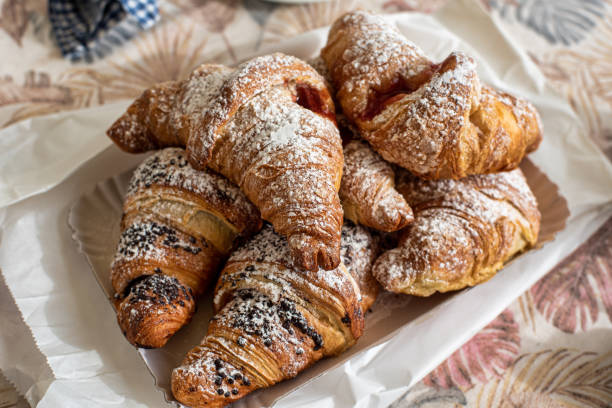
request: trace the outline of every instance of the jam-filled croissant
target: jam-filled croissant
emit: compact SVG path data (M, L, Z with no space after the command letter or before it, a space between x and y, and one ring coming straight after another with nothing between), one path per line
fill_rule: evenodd
M107 133L114 142L126 151L137 152L168 146L186 146L190 163L200 170L206 166L223 175L239 186L260 211L263 218L273 224L275 230L286 237L295 266L311 270L336 268L340 261L340 237L343 218L338 194L343 164L341 140L335 123L334 104L322 78L312 67L297 58L277 53L249 60L234 69L218 65L202 65L183 81L162 83L144 92L112 126Z
M172 391L177 400L190 407L221 407L231 403L253 391L293 377L321 358L338 354L355 343L363 332L364 312L374 300L378 291L378 286L369 273L376 254L377 240L364 228L350 224L343 227L343 263L332 271L308 271L294 268L288 260L289 250L285 239L275 233L269 225L247 243L232 254L222 272L215 291L214 304L216 313L201 344L189 352L181 365L172 372ZM368 295L362 299L362 291Z
M341 16L331 27L327 43L321 52L336 90L336 97L344 113L356 126L361 134L384 159L399 165L422 178L432 179L451 178L456 179L475 174L489 173L516 168L525 154L535 150L541 141L541 127L538 112L526 101L481 85L473 59L460 52L454 52L438 64L428 59L421 50L381 17L362 11L354 11Z
M111 267L111 280L115 293L118 322L128 341L138 347L154 348L163 346L176 331L189 322L195 310L195 298L214 282L218 271L239 237L245 238L260 230L262 223L258 211L237 187L223 177L209 171L196 171L187 162L184 149L170 148L158 152L147 159L136 169L129 185L123 208L122 231L115 258Z

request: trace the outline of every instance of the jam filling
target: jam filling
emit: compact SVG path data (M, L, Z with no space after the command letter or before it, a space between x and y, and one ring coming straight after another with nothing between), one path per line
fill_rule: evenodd
M305 84L298 83L296 86L296 97L295 102L305 108L331 120L335 123L335 115L333 111L330 111L322 96L322 92Z
M385 107L416 91L426 83L430 81L435 74L444 70L448 65L447 60L440 64L432 64L421 72L409 78L405 78L398 76L392 80L390 86L382 90L373 90L368 100L367 106L361 116L362 120L370 120L382 112Z

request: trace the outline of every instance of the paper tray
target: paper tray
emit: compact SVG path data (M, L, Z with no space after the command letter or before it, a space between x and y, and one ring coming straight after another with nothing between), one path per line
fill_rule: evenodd
M97 184L94 190L78 199L71 209L68 222L73 232L73 238L86 257L98 282L111 303L114 292L110 282L110 265L114 255L120 232L119 223L122 213L123 198L132 172L127 172ZM366 331L355 346L340 356L328 359L316 364L292 380L258 392L258 400L268 405L330 369L343 363L356 354L371 348L389 339L401 329L423 319L435 319L438 313L443 313L444 305L454 297L471 296L470 289L450 294L437 294L426 299L383 292L366 317ZM199 343L206 332L209 320L212 316L212 294L210 290L199 299L197 311L190 324L181 330L162 349L138 349L139 353L155 380L156 386L164 392L167 401L176 404L170 390L170 371L179 364L190 349ZM521 167L531 188L537 199L542 218L538 247L553 240L556 234L564 228L569 212L566 201L560 194L558 188L530 160L524 160ZM486 284L496 285L496 277ZM499 290L504 291L503 285Z

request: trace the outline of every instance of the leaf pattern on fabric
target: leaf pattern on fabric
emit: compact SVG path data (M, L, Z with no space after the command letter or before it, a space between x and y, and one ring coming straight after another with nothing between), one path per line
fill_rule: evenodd
M612 14L608 14L591 35L596 39L583 44L579 47L556 49L543 53L531 54L532 58L546 76L567 98L576 112L586 123L591 136L612 161L612 117L610 113L612 109L612 57Z
M274 42L331 24L341 15L358 7L360 3L356 0L336 0L334 1L295 5L284 5L277 8L270 17L264 34L266 41Z
M463 390L468 390L477 382L486 382L492 377L497 377L503 374L504 370L511 365L518 354L520 345L519 327L515 320L512 312L508 308L434 370L424 378L423 383L429 386L441 388L447 388L456 387Z
M28 15L26 7L26 0L4 0L4 1L0 10L0 28L7 32L12 39L21 47L22 45L22 38L27 28L28 22Z
M279 6L278 3L269 2L261 0L243 0L243 4L250 16L261 26L265 26L267 21L269 18L271 13Z
M185 78L192 72L194 68L207 61L209 57L205 53L206 38L195 38L196 25L178 24L156 26L150 32L131 43L128 48L119 53L115 53L97 68L74 68L65 72L53 85L42 86L49 83L48 77L43 81L26 81L26 85L35 82L34 86L26 87L33 96L29 99L29 103L15 111L5 126L30 117L50 113L99 105L121 99L133 99L146 89L157 83ZM0 104L9 97L10 87L14 87L13 83L5 84L0 80ZM64 97L45 98L44 95L55 95L65 91ZM23 98L23 90L19 89L17 93ZM6 85L6 96L3 90Z
M448 407L451 403L453 407L464 406L468 403L465 394L459 389L454 387L446 389L437 389L425 386L423 383L418 383L410 389L393 403L388 408L426 408L443 406Z
M554 350L546 350L535 353L525 354L518 358L502 377L482 385L478 391L474 406L481 408L540 407L548 408L565 407L609 407L612 400L612 352L601 355L596 353L562 348Z
M556 327L565 332L574 333L579 325L584 332L594 322L598 319L599 311L596 298L601 298L609 320L612 320L612 216L584 243L530 289L537 309L542 315Z
M517 300L518 305L521 313L523 324L520 325L530 327L533 332L536 333L535 311L535 307L533 303L533 298L528 290L520 296Z
M497 10L502 17L513 18L541 36L551 44L562 44L566 46L582 41L597 24L599 19L603 16L605 8L605 0L485 0L485 4L490 8Z
M430 0L426 1L404 0L386 0L383 5L383 9L387 12L394 12L413 11L427 13L432 13L444 6L449 0Z
M194 20L203 22L208 31L219 34L225 44L233 62L237 62L237 58L230 41L225 32L226 27L234 20L238 9L238 0L212 0L206 2L200 7L191 12Z
M263 39L264 29L271 14L278 6L278 3L276 3L260 0L243 0L243 4L246 9L251 17L255 20L260 27L258 38L255 45L255 49L259 49Z
M63 105L70 103L72 98L70 91L67 87L51 83L48 73L42 72L28 71L25 75L25 79L22 85L16 84L11 76L6 76L0 79L0 106L23 103L53 103Z

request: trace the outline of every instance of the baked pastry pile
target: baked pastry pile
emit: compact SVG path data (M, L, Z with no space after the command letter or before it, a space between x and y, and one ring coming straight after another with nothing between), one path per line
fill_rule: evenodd
M172 374L172 390L178 401L192 407L222 407L251 392L293 377L321 358L339 354L357 341L364 329L364 316L381 289L422 297L485 282L517 254L536 246L540 217L535 199L518 165L527 153L536 149L542 137L538 112L528 102L480 83L473 58L456 51L437 64L381 18L360 10L340 17L331 28L326 46L313 66L294 57L275 53L249 60L235 68L206 64L199 67L185 80L162 83L144 92L108 130L108 135L121 149L134 153L157 150L135 170L125 201L121 237L111 269L118 322L128 341L138 347L160 347L193 317L197 298L216 281L213 303L215 314L201 343L193 348Z

